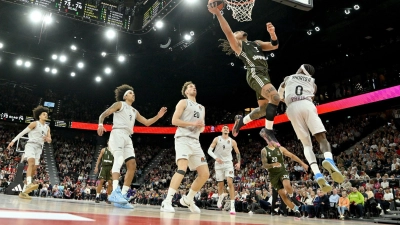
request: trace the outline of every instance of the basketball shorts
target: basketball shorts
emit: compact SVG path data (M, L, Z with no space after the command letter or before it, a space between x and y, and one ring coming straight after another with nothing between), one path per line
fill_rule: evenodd
M135 155L132 141L129 132L123 129L113 129L110 134L109 143L109 148L111 153L113 154L114 158L116 158L116 154L118 155L122 154L124 159L125 160L133 158L135 158Z
M215 166L216 180L218 182L223 181L228 177L234 178L234 171L233 162L231 161L224 161L224 163L222 164L217 163L219 162L215 162Z
M308 137L310 132L314 135L322 132L326 132L325 128L321 120L318 115L317 110L315 106L311 101L305 100L298 101L290 103L286 111L288 117L299 140Z
M203 165L207 165L207 163L205 155L201 147L199 140L193 138L185 137L178 137L176 138L175 139L175 143L176 161L177 163L179 159L187 159L188 161L188 166L191 171L192 171L196 170L199 166Z
M261 94L262 87L266 85L267 84L271 83L269 75L267 69L253 68L248 68L246 78L247 82L249 85L256 93L257 100L263 100L265 99Z
M112 179L111 175L112 165L108 165L106 166L102 166L100 170L99 177L97 178L102 179L103 179L107 181Z
M284 168L281 172L277 173L270 173L269 177L270 177L271 186L276 190L280 190L284 188L283 184L283 180L290 180L288 173Z
M40 163L40 157L42 153L42 144L37 143L33 143L29 142L25 144L24 158L28 160L32 158L36 159L35 160L35 164L37 167Z

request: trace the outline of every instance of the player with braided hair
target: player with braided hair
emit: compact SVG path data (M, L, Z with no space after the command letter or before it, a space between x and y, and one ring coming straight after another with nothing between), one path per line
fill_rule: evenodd
M13 146L15 142L26 134L28 134L28 140L25 146L25 150L24 155L28 162L28 166L26 174L27 178L27 182L22 191L19 195L20 198L27 199L31 199L29 193L37 189L39 185L32 183L32 175L34 175L40 162L40 158L42 151L43 145L45 141L51 144L51 138L50 129L46 122L48 118L48 114L49 110L47 107L39 106L33 109L34 122L32 122L10 142L7 148L9 149Z
M277 109L280 99L277 91L272 84L268 72L268 65L263 51L271 51L277 49L279 45L278 39L275 33L275 27L270 23L265 24L268 32L269 32L271 40L270 42L266 42L258 40L254 41L248 41L246 32L242 31L237 31L233 33L228 23L223 16L217 6L217 2L215 2L208 5L209 11L217 17L221 27L228 40L221 40L223 41L219 46L223 48L222 50L228 55L234 54L243 61L247 70L246 80L250 87L256 91L258 103L259 107L253 110L251 113L244 117L240 115L235 115L235 123L232 132L233 136L237 136L241 127L250 122L265 116L266 118L265 127L260 134L266 141L270 140L277 145L279 145L273 131L273 124Z
M109 108L100 115L98 128L97 132L100 137L106 131L103 125L104 119L113 113L113 126L109 140L109 148L114 157L112 169L113 190L111 194L108 198L109 201L114 202L114 206L121 208L133 209L132 205L128 204L127 198L127 194L135 173L136 165L135 155L133 145L131 138L135 121L136 120L146 126L150 126L154 123L166 113L167 109L166 107L162 107L156 116L150 119L147 119L140 114L136 109L131 106L135 99L135 95L131 86L125 84L116 88L115 92L116 102ZM119 189L119 184L120 170L124 162L127 166L127 170L122 190Z
M325 159L322 163L323 167L329 172L333 180L338 183L342 183L344 181L344 177L334 163L330 145L326 137L326 130L321 120L318 115L316 107L313 103L313 99L317 89L314 78L312 78L315 72L314 66L307 64L303 64L294 75L287 76L281 84L278 90L281 99L286 103L287 107L286 113L291 122L297 136L303 144L304 150L304 154L315 176L316 181L324 192L330 192L332 188L321 173L319 169L313 149L311 138L309 134L309 130L320 144L320 148L324 155Z

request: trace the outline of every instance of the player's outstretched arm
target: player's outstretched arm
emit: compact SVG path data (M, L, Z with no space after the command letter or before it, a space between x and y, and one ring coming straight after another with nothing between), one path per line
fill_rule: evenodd
M113 113L121 109L122 105L122 103L120 102L115 102L115 103L101 114L99 118L98 130L97 131L99 136L102 136L104 131L106 131L103 125L103 123L104 119Z
M268 22L266 25L266 28L270 35L271 40L270 41L270 42L257 41L260 45L263 51L269 51L273 50L278 49L279 45L278 39L276 34L275 31L275 27L271 24L273 23Z
M36 122L31 122L28 126L15 137L9 144L7 148L8 149L9 149L13 146L16 141L36 127Z
M208 5L208 8L209 12L210 12L216 16L220 24L222 30L226 36L228 40L233 51L235 51L235 53L239 55L240 54L242 50L241 47L238 42L228 23L221 13L217 6L217 5L216 1L215 4Z
M279 146L280 151L286 156L299 163L304 169L306 172L308 169L308 165L306 164L295 155L289 151L285 148L281 146L280 148Z
M184 121L180 119L186 107L187 103L186 99L181 99L176 106L176 108L172 118L172 125L180 127L187 127L191 126L204 127L204 120L202 119L200 119L194 122L190 122Z
M144 117L138 112L137 111L137 115L136 120L143 124L143 125L148 126L152 125L154 123L159 119L164 116L164 115L167 111L167 109L166 107L162 107L156 116L150 119L147 119Z

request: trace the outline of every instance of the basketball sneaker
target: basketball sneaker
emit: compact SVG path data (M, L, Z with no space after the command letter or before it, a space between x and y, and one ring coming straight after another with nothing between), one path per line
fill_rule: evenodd
M230 205L231 203L230 211L230 215L236 215L235 206L234 202L231 201Z
M280 145L276 138L274 134L274 132L275 131L264 128L262 128L262 129L259 134L260 134L260 135L267 143L271 142L273 146L280 147Z
M100 202L98 197L96 197L95 203L100 203Z
M24 193L28 194L34 190L38 189L39 185L38 184L30 183L30 184L26 186Z
M174 207L173 209L172 203L165 200L164 200L161 205L160 210L161 211L163 212L167 212L174 213L175 211Z
M333 160L328 158L329 159L325 159L322 163L322 166L327 170L328 170L333 180L338 183L343 183L344 181L344 177L341 173L340 171L336 166Z
M20 191L19 196L20 198L30 200L32 199L31 196L30 197L27 193L21 192Z
M321 173L317 173L316 175L315 173L315 177L317 182L322 190L323 191L327 193L329 193L332 189L332 188L327 182L323 175Z
M240 128L244 126L245 124L243 122L243 116L239 115L236 115L234 119L235 122L232 130L232 134L235 138L238 135Z
M224 193L220 195L218 199L217 206L218 208L222 208L222 202L225 196L227 196L227 193Z
M110 196L109 194L108 200L111 202L121 204L127 204L128 202L123 196L121 192L121 190L118 186L118 188L113 191L112 192Z
M183 196L180 200L180 204L184 206L187 206L190 210L191 212L196 213L201 213L200 209L196 206L193 200L190 201L187 197L188 196Z
M134 208L131 204L127 203L129 204L124 204L114 203L114 206L119 208L130 209L134 209Z
M301 216L301 212L300 214L299 208L296 204L293 210L295 215L295 217L300 218Z

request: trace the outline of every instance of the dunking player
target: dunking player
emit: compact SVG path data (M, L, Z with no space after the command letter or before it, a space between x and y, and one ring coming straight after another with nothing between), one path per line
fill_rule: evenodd
M270 139L279 145L273 132L273 124L280 98L275 88L271 83L268 72L268 65L265 57L263 51L269 51L277 49L279 44L275 31L275 27L271 23L267 23L266 26L271 38L271 42L255 41L248 41L247 38L248 34L243 31L238 31L233 33L229 25L214 2L208 6L211 13L215 14L219 21L220 25L228 40L229 41L223 40L224 41L221 45L228 56L233 53L243 61L247 69L247 73L246 78L249 85L252 89L256 91L258 103L259 107L255 109L248 115L243 118L240 114L235 117L235 124L232 132L233 136L237 136L241 127L253 120L266 116L266 122L261 135L264 139Z
M114 206L121 208L126 208L131 209L134 207L128 203L126 196L134 176L136 168L135 154L131 138L135 121L136 120L146 126L149 126L154 123L165 114L168 108L162 107L156 116L150 119L147 119L141 115L138 111L131 106L135 99L135 95L131 86L125 84L115 88L115 94L116 102L109 108L100 115L98 128L97 132L100 137L106 131L103 125L104 118L114 113L113 120L113 127L110 134L109 143L110 150L114 157L114 162L112 168L113 190L111 194L108 198L109 201L114 202ZM118 188L118 184L120 175L120 170L124 162L124 160L127 167L127 171L125 177L122 191Z
M235 166L236 169L240 170L240 164L241 158L239 150L236 141L229 137L229 127L225 124L222 129L222 135L215 138L211 144L210 148L208 149L208 153L211 157L215 159L215 165L216 179L218 183L218 191L219 197L217 205L221 209L222 205L224 186L224 180L226 179L228 184L230 197L230 205L231 203L230 212L232 215L236 214L235 209L235 191L233 183L234 173L234 169L232 159L232 149L236 150L235 151L238 162ZM215 153L213 151L215 147Z
M286 112L289 119L290 120L298 138L302 142L304 149L304 154L312 170L319 185L324 192L330 192L332 188L326 181L319 169L313 150L312 143L309 130L320 144L320 148L324 155L325 159L322 163L323 167L328 170L333 180L338 183L342 183L344 181L344 177L334 163L330 144L327 140L325 135L326 131L322 122L318 115L317 110L313 102L314 95L316 92L317 88L315 84L315 79L311 77L315 72L314 66L307 64L303 64L294 75L286 77L278 89L281 99L284 99L287 106Z
M269 141L267 146L261 150L261 158L264 169L268 169L270 181L273 188L277 191L281 198L287 206L295 212L296 217L300 217L300 213L298 207L286 196L285 189L289 197L293 199L293 189L290 183L289 175L285 168L283 155L284 155L299 163L307 172L308 166L296 156L283 147L273 144Z
M109 196L110 196L112 189L112 181L111 172L113 164L114 158L108 147L102 149L99 155L94 171L97 175L98 171L98 168L101 161L101 167L99 177L100 181L96 189L96 201L94 202L99 203L99 199L101 190L104 183L104 181L108 181L107 194ZM105 201L110 205L110 201ZM109 143L107 140L107 147Z
M200 133L204 131L205 124L204 120L205 116L205 107L196 102L197 89L194 84L190 81L184 84L181 92L185 99L180 100L177 105L172 120L172 124L178 127L175 134L175 146L177 170L171 180L166 199L162 203L160 210L163 212L176 212L172 206L172 199L178 188L185 174L188 167L191 171L197 170L198 176L193 182L187 196L183 196L180 200L180 202L183 206L187 206L191 212L200 213L200 209L195 205L194 198L195 194L200 190L209 177L209 171L205 156L200 144L199 139Z
M23 191L19 195L20 198L27 199L32 199L28 194L33 191L37 189L39 185L32 183L32 175L34 175L40 162L40 158L44 142L51 143L51 138L50 129L46 122L48 115L49 110L47 107L39 106L33 109L33 116L36 121L32 122L21 132L11 141L7 148L9 149L13 146L16 141L28 133L28 140L25 146L25 151L24 155L28 162L28 167L26 173L27 179L27 183L24 187Z

